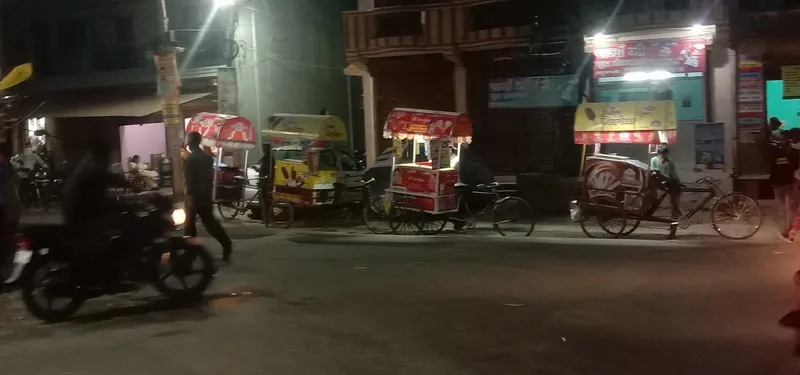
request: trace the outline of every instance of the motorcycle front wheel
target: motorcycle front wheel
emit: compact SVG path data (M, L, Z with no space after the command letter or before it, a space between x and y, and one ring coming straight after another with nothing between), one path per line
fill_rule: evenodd
M41 320L51 323L63 322L69 318L83 306L84 300L72 281L72 269L70 265L47 255L43 255L34 258L26 265L19 282L24 304L30 313Z
M192 243L193 239L189 238L170 241L174 243L180 241L181 245L166 249L162 253L154 285L159 292L169 298L179 300L188 300L201 298L212 282L216 273L216 268L213 258L207 249L199 244Z

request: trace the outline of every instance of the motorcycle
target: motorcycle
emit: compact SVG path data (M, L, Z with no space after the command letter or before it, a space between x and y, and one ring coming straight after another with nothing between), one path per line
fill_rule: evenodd
M63 195L63 191L66 184L65 179L63 178L52 177L50 172L46 169L40 169L34 174L33 183L33 194L28 201L30 205L31 200L35 199L35 207L42 211L48 211L54 201L60 201Z
M135 202L124 215L126 223L124 232L104 235L89 241L62 225L41 225L26 227L16 238L15 269L6 283L17 282L25 306L32 315L47 322L59 322L67 319L77 312L86 300L108 295L132 292L150 284L163 295L174 300L190 300L202 297L216 275L216 267L210 252L195 239L176 235L178 226L184 223L186 216L182 209L173 211L171 199L157 196L144 202ZM131 237L124 233L135 233Z

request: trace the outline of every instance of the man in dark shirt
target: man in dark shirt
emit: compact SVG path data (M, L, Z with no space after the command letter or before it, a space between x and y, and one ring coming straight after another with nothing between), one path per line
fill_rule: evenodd
M185 234L192 237L196 237L196 217L199 216L208 232L223 246L223 261L229 261L232 253L232 242L225 230L217 219L213 216L214 162L213 157L201 149L202 136L196 132L192 132L186 137L190 153L186 160L186 189L187 197L186 206L187 218L185 226Z
M790 241L789 232L792 226L797 208L797 202L794 196L794 188L795 172L798 168L800 161L800 157L797 150L793 149L790 144L785 132L781 132L774 141L769 142L770 178L770 182L773 188L776 203L779 209L780 215L780 227L782 239Z
M120 228L109 228L117 221L108 219L119 215L121 210L114 199L108 193L109 189L115 187L125 187L129 185L122 177L112 174L110 170L111 159L110 161L111 149L105 140L98 138L90 142L88 155L80 162L65 189L64 195L63 212L66 225L75 225L87 228L95 228L98 232L102 232L101 228L118 229ZM99 227L93 227L92 223L105 224Z

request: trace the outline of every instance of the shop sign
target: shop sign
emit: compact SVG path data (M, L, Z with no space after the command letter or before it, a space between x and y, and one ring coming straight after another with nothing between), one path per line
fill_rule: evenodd
M706 65L706 43L701 40L683 40L681 41L638 41L619 43L609 43L595 48L594 73L594 78L609 77L622 77L626 74L633 72L648 72L661 70L673 73L685 73L704 72Z
M724 169L725 165L725 148L724 123L699 123L695 125L695 157L697 166L704 169Z
M800 65L794 65L792 66L781 66L782 73L783 87L783 99L796 99L800 98Z
M542 108L568 106L574 106L578 104L577 86L579 81L576 76L570 75L554 76L524 77L494 79L489 81L489 108Z
M649 132L676 129L675 110L674 101L639 101L634 102L590 103L583 103L577 109L575 117L575 132L630 132L645 131Z
M740 62L738 68L737 109L737 117L738 139L738 143L755 143L762 128L765 120L764 87L763 67L762 63L749 58L746 56L740 56Z

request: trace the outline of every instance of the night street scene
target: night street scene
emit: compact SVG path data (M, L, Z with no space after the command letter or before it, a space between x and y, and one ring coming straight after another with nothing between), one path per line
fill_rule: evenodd
M0 375L266 374L561 375L800 375L800 70L800 1L785 0L0 0Z

